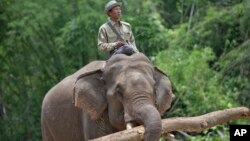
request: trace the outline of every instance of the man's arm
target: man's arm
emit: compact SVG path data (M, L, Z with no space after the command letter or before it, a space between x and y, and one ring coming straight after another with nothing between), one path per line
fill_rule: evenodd
M139 53L138 49L137 48L135 43L135 39L132 30L131 30L131 37L130 37L130 42L133 45L134 50L136 53ZM131 29L131 28L130 28Z

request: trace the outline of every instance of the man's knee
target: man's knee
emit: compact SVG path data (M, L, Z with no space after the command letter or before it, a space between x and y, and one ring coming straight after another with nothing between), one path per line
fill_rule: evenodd
M129 45L125 45L119 48L115 51L114 50L114 55L117 54L124 54L129 56L135 53L134 49Z

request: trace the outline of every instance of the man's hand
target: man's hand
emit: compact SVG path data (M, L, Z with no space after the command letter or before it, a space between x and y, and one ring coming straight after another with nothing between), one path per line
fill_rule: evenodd
M116 47L119 48L123 46L124 44L125 46L125 43L121 41L117 41L116 43Z

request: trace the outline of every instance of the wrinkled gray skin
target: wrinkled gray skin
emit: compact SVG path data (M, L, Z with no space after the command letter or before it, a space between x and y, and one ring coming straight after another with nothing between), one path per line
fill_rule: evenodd
M126 129L126 124L130 123L133 125L143 125L145 128L145 141L158 141L161 133L161 115L170 107L173 94L172 93L170 81L168 79L165 75L151 64L147 57L142 54L136 54L129 56L121 54L111 57L107 62L103 61L94 61L72 75L67 77L51 89L45 96L42 107L42 123L43 141L82 141L99 137Z

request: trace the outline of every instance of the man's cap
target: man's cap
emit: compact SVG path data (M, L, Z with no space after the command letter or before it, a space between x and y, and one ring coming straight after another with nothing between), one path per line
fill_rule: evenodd
M107 12L113 8L113 7L117 6L121 6L121 3L120 3L115 0L112 0L108 2L105 6L105 13L109 13Z

